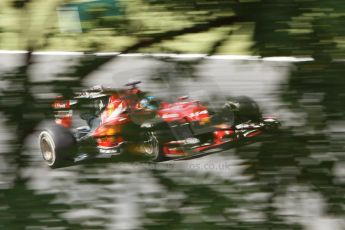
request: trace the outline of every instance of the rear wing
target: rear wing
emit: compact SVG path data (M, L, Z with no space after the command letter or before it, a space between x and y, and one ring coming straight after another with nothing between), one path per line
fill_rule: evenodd
M66 100L61 96L60 96L56 98L56 100L52 103L52 107L54 111L55 122L65 127L66 128L70 128L72 124L72 120L73 110L71 109L72 105L76 104L78 102L75 100Z
M52 107L54 112L55 122L67 128L70 128L72 124L73 106L77 104L82 101L89 100L93 100L106 97L115 94L119 94L124 91L122 90L100 86L95 86L90 88L89 88L79 92L76 92L72 98L73 99L67 99L60 96L56 97L56 98L52 104Z
M118 94L124 91L119 89L114 88L104 87L100 85L101 86L95 86L87 89L80 92L77 92L74 97L76 99L95 99L99 98L104 97L115 94Z

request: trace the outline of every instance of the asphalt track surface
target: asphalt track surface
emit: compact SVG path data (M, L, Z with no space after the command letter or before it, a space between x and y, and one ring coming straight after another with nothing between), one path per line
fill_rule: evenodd
M30 188L40 194L57 194L56 202L69 204L71 209L61 214L62 218L72 222L88 221L91 226L98 221L93 219L96 215L107 221L104 225L107 229L128 229L141 228L143 215L142 206L148 207L145 212L159 212L160 210L173 209L171 202L177 204L189 198L181 191L171 191L160 183L156 176L151 172L158 171L161 176L169 178L177 185L192 185L200 184L224 196L232 194L223 187L224 181L233 183L240 188L250 182L250 176L243 173L246 167L246 162L234 154L233 150L228 150L223 152L192 160L159 164L135 163L130 164L126 163L95 165L79 165L63 169L51 170L44 164L37 148L37 138L34 134L27 141L30 163L24 172L29 181ZM142 80L142 89L151 91L153 95L163 94L167 91L173 91L176 95L187 94L201 98L213 93L225 95L247 95L257 100L265 113L277 116L286 123L291 124L296 121L296 115L281 108L281 103L278 96L280 90L292 65L291 61L261 60L244 57L234 60L234 58L211 58L205 59L197 66L195 74L200 77L196 80L178 78L172 83L168 83L163 87L149 80L159 69L165 69L178 75L174 65L167 65L154 58L136 55L120 57L104 66L89 76L84 83L86 87L100 84L116 87L122 87L129 79ZM309 192L304 189L304 195L312 198L303 200L299 207L293 207L291 197L282 197L284 202L277 202L278 211L294 213L300 217L295 221L303 225L307 229L340 229L339 219L332 219L324 214L324 202L321 196L313 192ZM62 54L57 55L51 54L35 55L36 63L31 70L33 80L53 80L57 74L62 73L79 57L75 54ZM22 59L24 54L2 53L0 57L0 72L9 71L19 65L18 60ZM237 212L242 213L240 218L243 222L259 219L262 214L254 202L238 208ZM6 142L9 138L4 129L0 132L1 153L9 147ZM258 192L243 194L242 199L260 200L265 194ZM0 166L2 173L9 167L2 162ZM10 179L6 180L1 179L0 186L6 186ZM177 60L184 61L191 58L175 56ZM175 84L180 85L179 90L174 91ZM157 194L165 195L157 198ZM309 214L312 208L314 214ZM311 217L315 221L308 221Z

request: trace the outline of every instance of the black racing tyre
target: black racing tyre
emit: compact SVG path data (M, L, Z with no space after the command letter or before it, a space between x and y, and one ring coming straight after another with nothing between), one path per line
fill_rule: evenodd
M258 121L262 119L262 114L258 105L256 101L255 101L249 97L245 96L240 96L242 97L238 97L231 99L229 99L224 105L221 112L222 116L227 118L228 120L232 122L233 125L239 124L250 120L253 121Z
M267 118L263 120L263 122L265 126L265 130L271 133L273 133L279 131L280 127L281 127L281 123L277 120L269 118Z
M149 130L147 131L146 131L144 135L143 148L142 148L144 153L146 157L148 157L150 161L157 162L164 161L165 159L164 152L163 154L163 149L158 137L156 136L155 132Z
M58 168L67 166L72 165L76 151L76 141L72 133L67 129L60 125L55 124L51 124L45 128L40 132L38 140L39 140L39 145L43 158L46 162L51 168Z

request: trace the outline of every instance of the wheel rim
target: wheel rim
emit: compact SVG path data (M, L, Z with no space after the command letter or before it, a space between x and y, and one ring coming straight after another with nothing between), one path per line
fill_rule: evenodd
M152 133L148 133L147 136L147 141L144 141L143 149L146 155L147 155L154 159L155 158L157 157L159 148L158 147L158 143L157 139Z
M48 136L43 134L40 139L40 147L42 155L44 159L48 164L50 166L54 164L55 160L55 153L53 145L49 137Z
M152 143L151 142L147 142L146 144L145 142L143 147L146 154L151 155L152 155L154 151L154 147Z

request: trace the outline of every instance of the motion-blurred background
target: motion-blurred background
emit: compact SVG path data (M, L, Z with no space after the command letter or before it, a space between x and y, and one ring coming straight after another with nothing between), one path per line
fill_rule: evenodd
M315 0L165 0L0 0L0 7L0 181L0 229L246 229L344 229L345 189L345 90L344 68L345 54L345 3L339 0L319 1ZM267 141L189 161L163 164L124 163L80 165L51 171L43 162L36 144L35 128L49 113L52 98L59 94L68 95L83 87L99 84L121 87L129 79L143 80L143 88L157 94L168 92L179 94L210 95L214 93L251 96L258 101L264 112L282 119L284 134Z

